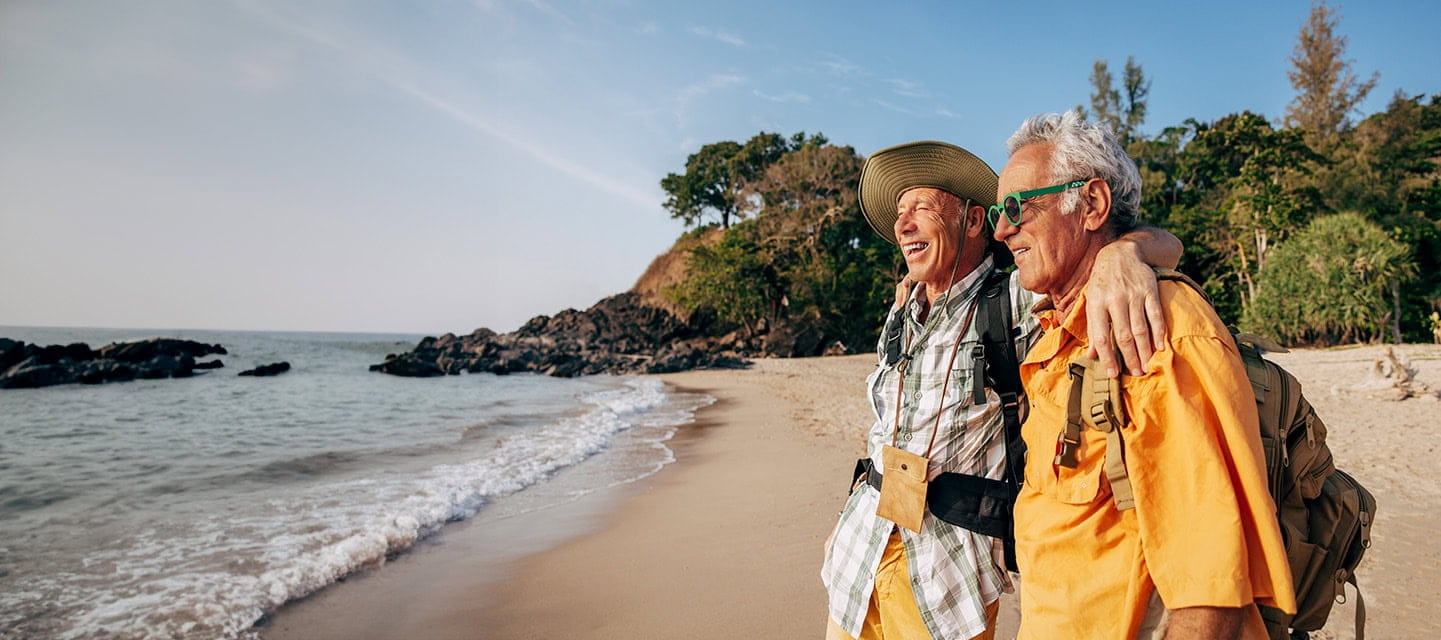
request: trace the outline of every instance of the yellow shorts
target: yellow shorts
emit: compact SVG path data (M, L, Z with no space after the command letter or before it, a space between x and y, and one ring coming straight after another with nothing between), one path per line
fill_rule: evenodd
M869 607L858 638L853 638L832 620L828 621L827 640L931 640L931 636L922 619L911 586L904 545L898 532L893 532L884 551L877 573ZM993 640L999 606L998 599L985 607L988 620L987 630L971 640Z

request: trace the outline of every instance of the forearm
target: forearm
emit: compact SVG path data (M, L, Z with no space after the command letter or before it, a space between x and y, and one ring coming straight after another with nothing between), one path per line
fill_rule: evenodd
M1150 266L1174 269L1178 266L1183 250L1183 245L1179 239L1168 231L1156 227L1144 226L1134 229L1121 236L1112 244L1116 249L1127 248L1134 251L1140 261Z
M1197 607L1170 610L1165 637L1165 640L1234 640L1239 638L1245 618L1246 608Z

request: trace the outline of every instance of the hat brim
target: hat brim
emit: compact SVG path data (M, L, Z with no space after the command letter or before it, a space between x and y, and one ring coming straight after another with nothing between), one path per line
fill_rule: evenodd
M899 199L906 190L922 187L936 188L970 200L972 204L988 207L994 204L998 180L997 174L983 161L965 149L948 143L935 141L919 141L889 147L873 153L866 161L861 172L859 198L862 211L871 227L891 244L897 243L894 230Z

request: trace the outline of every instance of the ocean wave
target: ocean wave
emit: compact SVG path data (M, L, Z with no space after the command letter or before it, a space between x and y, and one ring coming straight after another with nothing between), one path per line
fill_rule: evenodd
M403 473L378 469L372 474L277 489L262 501L234 499L211 506L212 512L143 522L127 535L94 541L94 549L82 556L26 575L0 576L0 637L110 638L236 638L254 636L253 625L269 611L333 583L351 573L380 565L449 522L470 518L495 499L537 483L604 450L618 433L639 425L686 423L709 398L694 396L679 404L658 379L625 379L618 387L583 395L584 412L504 435L491 450L471 459ZM304 475L353 462L344 454L325 454L285 461L269 471Z

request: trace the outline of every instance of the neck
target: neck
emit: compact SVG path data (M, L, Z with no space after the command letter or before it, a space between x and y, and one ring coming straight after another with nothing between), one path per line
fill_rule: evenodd
M957 282L962 280L979 266L984 259L984 254L973 257L966 256L959 259L953 275L949 281L923 282L926 296L929 303L933 305L937 298Z
M1059 312L1063 318L1069 315L1072 307L1084 288L1088 281L1098 253L1103 244L1093 242L1080 261L1072 271L1069 279L1054 291L1047 292L1054 306Z

